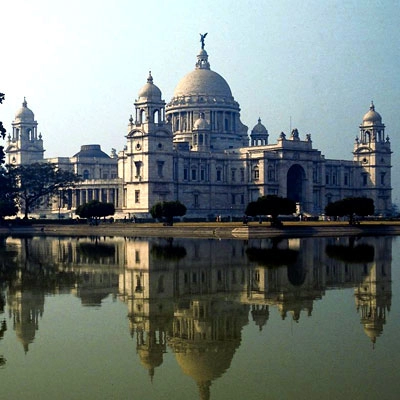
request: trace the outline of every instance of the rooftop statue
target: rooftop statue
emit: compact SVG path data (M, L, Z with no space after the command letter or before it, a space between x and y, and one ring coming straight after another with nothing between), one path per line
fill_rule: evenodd
M204 49L205 43L205 37L206 37L208 33L202 34L200 32L200 38L201 36L200 40L201 44L201 48Z

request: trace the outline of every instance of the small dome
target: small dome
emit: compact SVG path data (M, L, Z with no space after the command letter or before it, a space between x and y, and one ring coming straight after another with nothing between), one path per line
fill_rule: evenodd
M110 158L107 154L102 151L100 145L96 144L92 144L90 145L82 145L80 151L73 156L75 157L96 158Z
M138 97L138 101L161 101L161 95L162 97L161 91L157 86L153 84L153 78L150 71L149 71L149 75L147 79L147 82L142 88L139 92Z
M18 110L15 116L15 120L28 121L33 122L34 120L34 114L27 106L27 102L25 98L24 97L24 102L22 103L22 107Z
M261 123L261 119L259 117L257 125L255 125L252 131L252 133L261 134L267 134L268 132L265 126Z
M381 115L377 112L376 113L375 108L373 103L372 101L368 112L364 115L363 120L363 125L377 124L381 124L382 123L382 119Z
M195 121L193 126L193 130L209 130L210 126L206 119L204 118L204 114L201 114L199 118Z

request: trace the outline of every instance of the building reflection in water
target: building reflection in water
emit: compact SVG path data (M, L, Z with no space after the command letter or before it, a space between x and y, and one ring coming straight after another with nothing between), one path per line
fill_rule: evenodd
M152 380L156 369L162 365L164 352L172 351L183 372L193 378L198 386L201 399L209 399L211 383L222 375L230 366L236 350L240 346L242 330L249 322L258 330L265 329L269 316L269 307L276 307L283 319L289 316L298 323L303 315L312 316L314 301L322 299L328 290L354 288L355 306L366 334L374 344L383 331L391 304L391 270L392 238L331 238L231 241L175 239L79 238L3 238L0 245L1 267L1 291L0 314L7 308L13 324L12 328L27 352L39 328L40 318L45 311L45 295L50 294L71 293L81 299L82 306L101 306L102 300L111 295L127 304L130 332L136 343L137 354ZM5 319L0 329L0 341L7 329ZM6 362L0 354L0 364Z

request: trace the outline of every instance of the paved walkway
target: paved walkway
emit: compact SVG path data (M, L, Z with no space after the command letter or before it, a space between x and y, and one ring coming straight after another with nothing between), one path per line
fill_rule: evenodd
M176 237L199 238L236 238L240 239L270 237L309 237L313 236L384 235L400 235L400 222L365 222L355 226L351 226L347 223L325 222L285 222L281 229L272 228L268 222L262 224L254 223L247 225L238 222L228 223L186 223L177 223L172 226L164 226L159 223L146 224L136 223L102 223L97 226L74 224L69 225L59 224L38 224L22 227L0 226L0 235L22 235L27 234L31 235L56 236L113 236L136 237Z

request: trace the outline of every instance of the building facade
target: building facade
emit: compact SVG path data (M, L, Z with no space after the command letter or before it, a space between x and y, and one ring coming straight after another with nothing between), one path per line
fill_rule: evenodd
M389 137L385 135L385 126L373 103L363 118L354 144L352 160L327 159L313 144L310 133L302 137L296 128L288 134L281 133L275 143L269 143L269 132L259 119L248 136L248 128L241 122L239 104L234 98L228 84L222 76L212 70L203 44L193 71L189 72L176 86L173 97L168 104L163 100L161 90L154 84L151 72L134 103L134 111L129 121L125 148L117 153L114 149L110 157L102 152L99 145L82 146L81 151L72 157L47 159L51 162L80 174L85 180L69 192L61 207L72 212L76 206L92 199L113 202L121 215L149 216L149 210L156 202L178 200L187 206L187 216L212 219L217 215L242 217L247 204L261 196L272 194L293 199L299 205L299 212L314 215L322 214L327 203L347 197L368 197L374 199L376 214L388 214L392 211L391 192L391 147ZM11 164L26 164L43 159L43 137L37 135L37 124L25 101L13 121L13 134L8 138L7 161Z

